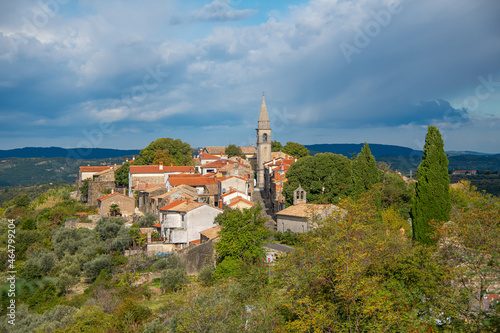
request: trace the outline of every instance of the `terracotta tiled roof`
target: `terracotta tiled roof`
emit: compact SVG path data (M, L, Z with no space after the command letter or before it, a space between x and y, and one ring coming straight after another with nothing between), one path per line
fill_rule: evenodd
M116 196L121 196L129 199L134 200L134 199L127 196L121 193L115 193L117 192L110 194L108 194L97 199L98 201L102 201L111 197Z
M175 186L171 191L151 198L164 198L173 194L177 192L181 192L187 196L188 196L192 198L196 198L197 196L197 191L193 187L186 185Z
M234 165L236 162L232 160L226 159L219 159L219 160L202 165L201 168L221 168L228 165ZM249 167L248 165L241 163L238 164L242 166L243 167Z
M218 237L218 234L219 232L222 228L222 226L218 225L214 226L214 227L201 231L200 234L208 238L209 239L213 239Z
M184 201L176 200L170 204L160 209L162 211L183 212L188 212L192 210L196 209L206 204L191 201L190 202Z
M158 224L154 224L153 227L157 228L161 228L162 225L159 223Z
M197 240L193 240L188 243L192 244L197 244L201 242L200 239L195 239Z
M241 197L237 197L232 199L231 200L229 205L227 206L232 207L235 205L240 202L246 203L251 206L252 206L256 205L252 202L245 199Z
M212 184L208 184L210 185L205 185L205 187L208 193L205 193L205 195L212 196L218 195L218 185Z
M221 155L217 156L210 154L202 152L203 153L199 154L199 158L202 160L207 160L207 159L209 160L214 159L216 160L220 158L220 156Z
M278 215L290 216L303 217L309 217L315 214L321 213L326 209L339 210L340 208L334 205L322 204L313 204L304 203L292 206L287 208L276 213Z
M217 180L214 178L197 176L199 177L189 177L173 178L169 178L169 181L172 186L186 185L193 186L197 186L210 185L217 184Z
M131 165L130 168L130 173L132 174L147 173L157 173L180 172L194 172L194 167L192 166L163 166L163 169L161 170L159 165Z
M212 146L210 147L205 147L205 150L209 153L207 154L219 155L220 157L221 152L224 156L225 152L225 149L228 147L222 146ZM255 154L257 153L257 148L254 146L240 146L242 153L246 155Z
M246 194L240 191L234 189L230 189L230 191L226 193L221 195L221 197L225 197L231 194L235 193L239 193L245 195L246 195Z
M138 184L130 186L135 190L141 191L144 190L151 188L155 188L155 189L161 186L165 186L164 185L163 183L140 183Z
M159 185L157 186L152 186L146 189L140 191L150 193L158 190L165 189L165 184L161 183L162 184L153 184L155 185Z
M98 172L93 175L95 178L95 176L99 176L105 174L109 172L114 172L114 170L115 169L112 168L108 169Z
M79 168L81 172L98 172L106 170L111 168L113 166L80 166L80 168Z

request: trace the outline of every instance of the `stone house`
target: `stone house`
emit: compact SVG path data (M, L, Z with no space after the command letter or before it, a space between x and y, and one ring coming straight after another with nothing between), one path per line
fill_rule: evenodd
M131 165L129 169L129 196L133 197L134 193L133 189L135 190L139 190L139 184L165 184L169 176L175 174L194 174L195 170L193 166L164 166L162 162L158 165Z
M168 192L152 197L151 196L149 212L159 216L159 209L164 206L168 205L171 202L175 200L184 200L189 199L193 201L198 201L198 196L197 191L192 187L185 185L181 185L174 188Z
M189 199L185 201L175 200L168 205L161 208L160 211L161 217L160 221L162 226L161 229L161 234L164 238L166 243L174 245L176 249L181 249L187 247L191 242L200 242L200 232L215 226L214 220L216 216L222 212L222 210L203 203L194 202Z
M146 213L151 213L152 207L152 198L163 194L167 193L167 190L165 186L164 188L164 184L161 184L161 186L148 188L143 190L140 190L138 196L138 208L141 212Z
M112 193L101 197L97 199L98 205L98 215L109 215L110 211L111 205L116 204L119 208L122 216L129 216L135 213L135 200L123 194L119 193Z

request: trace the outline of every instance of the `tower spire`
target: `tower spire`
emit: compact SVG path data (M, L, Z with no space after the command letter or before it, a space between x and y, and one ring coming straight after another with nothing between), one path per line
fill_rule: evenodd
M259 128L264 128L266 129L270 127L270 122L268 114L267 109L265 102L265 98L264 95L263 95L260 113L258 121Z

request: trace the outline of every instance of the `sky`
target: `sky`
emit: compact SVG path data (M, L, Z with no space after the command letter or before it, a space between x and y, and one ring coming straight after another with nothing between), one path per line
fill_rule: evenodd
M306 144L339 143L368 143L393 144L422 150L428 125L439 127L447 150L500 153L500 0L310 0L252 0L177 1L155 0L136 1L118 0L0 0L0 149L40 147L141 149L160 137L178 138L194 147L235 144L250 145L256 141L256 129L263 93L271 121L273 140Z

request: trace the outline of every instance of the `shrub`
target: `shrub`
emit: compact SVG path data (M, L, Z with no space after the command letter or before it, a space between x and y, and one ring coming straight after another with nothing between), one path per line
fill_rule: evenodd
M213 267L209 265L207 265L202 268L199 273L198 278L199 283L204 286L211 286L213 282L213 276L214 274Z
M83 268L86 276L91 279L94 280L98 277L102 269L108 268L112 265L112 261L109 255L100 255L95 258L91 261L84 264Z
M181 268L176 268L172 269L169 269L163 272L160 278L160 282L161 288L163 292L177 291L188 283L188 278L185 269Z

